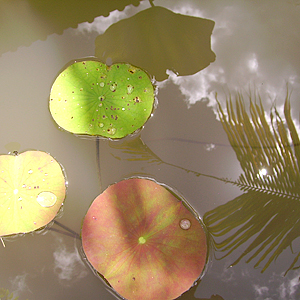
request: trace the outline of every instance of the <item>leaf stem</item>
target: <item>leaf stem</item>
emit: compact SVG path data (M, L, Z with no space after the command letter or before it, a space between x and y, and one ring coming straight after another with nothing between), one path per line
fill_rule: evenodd
M102 187L101 176L100 159L100 139L101 138L97 137L96 142L96 156L97 164L98 174L99 180L100 190L102 193Z
M66 230L67 232L54 228L49 228L50 230L58 232L62 234L64 234L68 236L75 237L75 238L80 240L81 239L79 234L74 231L61 223L55 220L54 219L54 224L55 224Z

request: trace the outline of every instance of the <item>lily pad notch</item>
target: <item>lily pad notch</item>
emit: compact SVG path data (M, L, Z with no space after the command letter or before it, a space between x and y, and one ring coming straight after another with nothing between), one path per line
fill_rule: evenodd
M20 154L16 153L13 155L0 155L0 237L21 233L27 233L41 228L45 226L53 220L62 207L66 192L66 182L63 168L52 156L47 153L40 151L27 151Z
M87 259L95 270L103 276L113 289L123 297L130 300L145 299L170 300L178 297L192 286L202 276L207 259L207 243L206 234L203 226L193 212L188 209L181 199L164 186L149 179L139 178L130 178L109 186L106 190L93 201L84 219L81 232L83 249Z
M92 60L86 60L73 63L60 73L54 82L50 94L49 107L51 115L55 121L62 129L78 135L101 136L107 138L116 139L121 138L133 133L142 127L152 114L155 101L154 87L150 78L146 72L139 68L126 63L119 63L108 66L100 61Z

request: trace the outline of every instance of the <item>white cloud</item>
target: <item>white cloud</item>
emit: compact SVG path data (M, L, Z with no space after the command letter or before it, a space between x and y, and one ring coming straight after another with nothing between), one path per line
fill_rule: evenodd
M67 284L73 283L78 279L85 277L88 273L86 267L82 261L77 249L75 247L73 251L68 251L61 238L59 238L59 245L53 254L54 258L54 272L58 277L62 284Z
M123 11L119 11L117 10L110 12L109 16L106 17L102 16L96 17L92 23L86 22L79 24L76 30L77 33L81 33L85 34L85 33L94 31L100 33L98 34L103 34L107 29L109 27L120 20L127 18L133 15L142 10L146 9L150 7L150 5L148 1L142 1L138 7L131 5L126 6Z
M21 275L18 275L14 278L10 280L11 284L12 284L12 288L11 289L14 295L14 297L19 296L22 292L26 291L30 291L30 290L26 282L26 279L28 275L29 274L25 273Z
M227 267L225 263L223 270L223 271L220 276L222 281L225 282L229 282L233 281L234 282L236 280L234 268L230 266L231 267Z
M299 300L299 283L300 285L299 279L300 271L296 271L291 274L287 274L285 277L281 274L273 274L267 283L265 282L262 284L255 279L252 280L253 284L252 285L256 296L255 300Z
M255 291L256 296L257 294L256 300L262 300L267 299L264 297L268 295L269 288L266 286L260 286L256 284L254 284L253 287Z

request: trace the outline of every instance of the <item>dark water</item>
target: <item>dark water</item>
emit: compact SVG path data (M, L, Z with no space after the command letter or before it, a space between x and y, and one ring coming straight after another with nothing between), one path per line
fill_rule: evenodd
M300 108L299 55L300 4L296 1L226 1L153 1L154 6L161 6L174 12L196 17L180 20L164 11L158 21L144 25L133 15L150 7L149 1L124 1L120 4L109 6L108 1L66 2L66 6L40 5L35 1L18 1L14 4L5 0L1 2L0 85L1 155L15 150L22 152L31 149L46 151L56 158L65 169L69 183L62 216L58 221L79 234L82 220L90 204L99 193L111 184L131 176L144 176L153 178L180 192L205 221L215 248L203 280L179 299L274 300L286 300L299 298L299 212L299 114ZM72 60L95 55L109 63L123 59L144 68L157 79L157 95L158 105L153 115L138 134L119 141L100 140L98 150L95 139L83 139L58 129L48 110L48 98L52 83L64 66ZM46 230L40 233L4 239L5 247L0 248L0 288L8 289L21 299L115 299L82 259L80 240L53 230ZM127 22L107 30L110 25L127 18ZM236 107L237 92L244 98ZM152 20L150 12L141 19ZM55 223L52 228L65 230ZM285 102L288 91L291 100ZM259 105L250 109L250 103ZM291 103L284 110L284 103Z

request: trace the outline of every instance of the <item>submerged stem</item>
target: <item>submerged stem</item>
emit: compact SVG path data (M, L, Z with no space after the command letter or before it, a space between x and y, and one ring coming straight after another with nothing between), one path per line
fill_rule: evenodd
M97 137L96 142L96 152L97 168L99 180L100 190L101 192L102 190L101 173L100 164L100 139L101 138Z
M74 231L61 223L55 220L54 223L55 224L66 230L67 231L63 231L52 227L50 228L48 229L54 231L55 231L65 235L73 237L80 240L81 239L79 234Z

